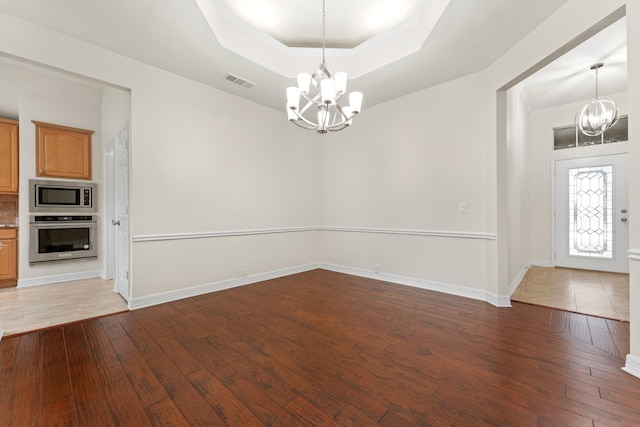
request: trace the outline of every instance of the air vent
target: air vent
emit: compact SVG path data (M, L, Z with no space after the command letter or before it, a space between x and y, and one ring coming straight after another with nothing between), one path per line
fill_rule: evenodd
M245 79L239 77L232 74L227 74L224 79L228 81L237 85L242 86L246 88L251 88L255 86L255 83L249 81Z

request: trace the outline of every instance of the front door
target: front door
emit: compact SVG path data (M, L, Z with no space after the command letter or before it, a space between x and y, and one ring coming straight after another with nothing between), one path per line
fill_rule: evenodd
M555 161L555 265L563 267L627 273L629 269L627 253L628 247L628 227L627 154L612 155Z

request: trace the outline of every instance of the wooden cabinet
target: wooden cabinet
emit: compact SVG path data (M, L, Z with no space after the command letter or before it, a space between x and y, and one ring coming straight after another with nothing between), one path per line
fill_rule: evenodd
M17 229L0 229L0 288L4 287L15 286L17 282Z
M91 136L94 132L90 130L86 130L51 124L33 121L36 126L36 177L52 177L91 180Z
M18 194L19 176L19 154L18 121L6 119L0 119L0 194Z

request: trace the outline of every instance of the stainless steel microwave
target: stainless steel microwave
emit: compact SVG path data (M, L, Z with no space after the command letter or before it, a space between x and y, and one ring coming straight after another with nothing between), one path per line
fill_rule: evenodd
M31 212L97 212L96 202L97 198L96 191L97 186L95 183L78 181L54 181L29 179L30 209Z

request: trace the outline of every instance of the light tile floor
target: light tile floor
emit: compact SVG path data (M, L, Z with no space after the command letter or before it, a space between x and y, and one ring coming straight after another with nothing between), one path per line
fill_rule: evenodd
M120 295L114 292L113 281L96 278L23 288L8 288L0 289L0 320L5 336L22 333L89 318L120 312L127 310L127 303Z
M619 320L629 321L629 275L625 274L563 268L531 267L516 290L510 300L551 307L574 312Z

